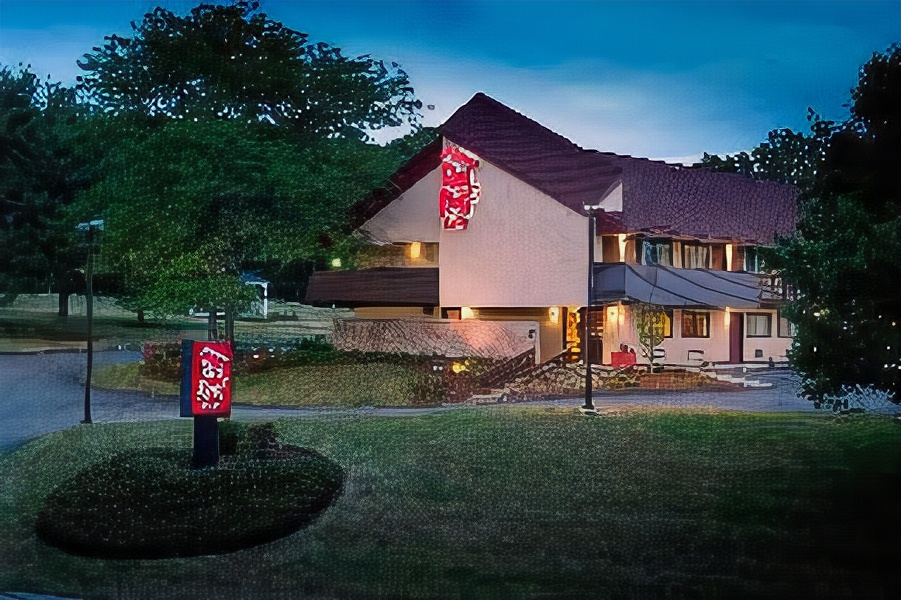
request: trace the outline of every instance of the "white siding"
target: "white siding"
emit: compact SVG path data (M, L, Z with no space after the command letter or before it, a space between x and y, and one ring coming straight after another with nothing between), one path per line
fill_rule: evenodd
M567 208L545 194L483 160L479 172L481 184L481 197L467 230L457 231L441 230L439 258L440 278L440 301L442 306L509 307L541 307L584 304L587 291L587 218ZM437 185L433 191L437 199Z
M424 242L438 242L440 223L438 212L438 193L441 181L441 169L434 169L403 194L388 205L363 225L360 229L371 236L373 240L382 243L407 242L417 241Z

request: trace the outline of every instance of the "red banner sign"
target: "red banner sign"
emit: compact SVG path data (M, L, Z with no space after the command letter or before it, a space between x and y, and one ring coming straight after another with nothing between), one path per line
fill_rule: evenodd
M194 342L192 353L190 398L191 396L191 411L194 416L204 415L209 416L229 416L231 411L231 370L233 355L229 342Z
M479 166L479 161L469 156L457 148L451 146L444 149L442 153L442 185L439 195L439 207L444 229L455 230L465 230L479 200L480 188L475 169Z

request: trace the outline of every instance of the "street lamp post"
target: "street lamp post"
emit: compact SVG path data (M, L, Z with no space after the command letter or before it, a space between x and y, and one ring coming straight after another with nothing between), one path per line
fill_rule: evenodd
M76 230L87 232L87 238L88 252L85 273L87 320L87 362L84 401L84 418L81 423L92 424L91 411L91 382L93 359L93 335L92 331L93 311L93 292L92 288L94 244L94 231L104 231L104 221L99 219L77 225Z
M591 307L593 302L594 282L594 249L596 230L596 212L600 207L596 205L583 205L588 215L588 256L587 299L585 313L583 348L583 353L585 364L585 401L581 408L583 412L595 413L592 397L593 390L592 373L592 363L590 337L591 331Z

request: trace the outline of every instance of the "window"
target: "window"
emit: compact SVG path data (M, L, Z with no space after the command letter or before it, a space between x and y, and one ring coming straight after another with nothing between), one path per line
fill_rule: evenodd
M671 242L668 240L644 239L641 243L636 245L639 252L637 259L640 264L652 266L672 266L672 259Z
M673 338L672 326L673 316L673 311L670 309L666 309L663 311L664 315L661 330L657 333L661 333L663 338Z
M784 316L780 312L778 316L778 337L796 337L796 325L790 321Z
M662 319L655 320L654 324L655 330L655 337L662 338L673 338L672 327L673 313L672 309L662 309Z
M683 338L708 338L710 334L709 331L709 323L710 317L709 312L705 312L683 311L682 316L682 329L681 334Z
M753 273L763 273L765 270L765 266L761 256L757 247L753 246L746 246L744 249L744 270Z
M747 337L771 337L771 314L760 314L750 313L746 315L746 332Z
M683 268L692 269L705 269L710 268L711 258L711 248L707 245L683 243L683 259L682 264Z

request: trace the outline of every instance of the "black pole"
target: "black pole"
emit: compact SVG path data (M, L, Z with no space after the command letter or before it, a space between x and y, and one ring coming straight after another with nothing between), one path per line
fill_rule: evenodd
M214 467L218 465L220 457L218 426L218 418L214 416L194 416L193 430L194 444L193 467L198 468ZM217 341L218 335L216 320L217 307L212 306L208 318L208 341Z
M585 324L584 347L583 353L585 362L585 402L582 408L586 410L594 410L594 406L592 400L592 372L591 368L590 317L593 298L593 275L595 228L595 214L594 209L589 209L588 230L588 270L587 301L585 311Z
M84 402L84 418L82 422L88 424L92 423L91 412L91 385L93 354L92 324L93 314L93 295L92 291L93 261L93 225L88 225L88 253L85 276L86 280L87 331L87 363Z

